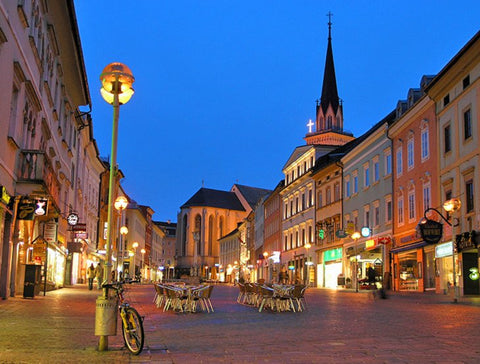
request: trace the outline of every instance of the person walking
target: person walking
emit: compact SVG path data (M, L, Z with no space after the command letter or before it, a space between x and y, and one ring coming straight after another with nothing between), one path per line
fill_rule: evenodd
M89 266L91 267L88 267L86 275L87 275L88 283L88 289L91 290L93 289L93 281L95 277L95 268L93 264L93 263Z
M95 275L97 282L97 289L101 289L102 288L103 272L103 267L101 266L101 262L99 262L95 268Z

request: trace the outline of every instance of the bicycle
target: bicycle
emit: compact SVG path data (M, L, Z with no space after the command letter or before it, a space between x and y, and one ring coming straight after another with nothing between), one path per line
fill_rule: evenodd
M129 303L125 299L123 294L124 290L123 284L128 283L133 283L138 281L131 280L120 282L106 283L102 285L103 288L112 289L114 290L117 298L119 311L122 322L122 332L125 345L132 354L137 355L141 353L144 343L144 338L143 317L139 315L135 308L131 307Z

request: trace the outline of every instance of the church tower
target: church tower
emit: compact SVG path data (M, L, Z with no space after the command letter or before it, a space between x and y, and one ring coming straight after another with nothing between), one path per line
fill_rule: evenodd
M316 122L314 123L310 120L307 126L309 130L305 137L305 139L308 145L342 145L354 139L352 134L343 130L343 109L342 102L338 95L336 80L331 38L331 13L329 13L328 32L328 41L321 98L316 105ZM315 126L315 131L311 131L313 126Z

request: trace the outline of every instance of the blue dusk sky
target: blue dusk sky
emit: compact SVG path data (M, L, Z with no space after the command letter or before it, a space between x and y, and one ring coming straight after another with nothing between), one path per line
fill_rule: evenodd
M309 119L315 119L315 103L321 93L328 34L328 12L332 11L332 41L338 90L344 106L344 128L358 137L394 109L398 100L405 99L409 88L418 88L422 75L437 74L479 29L480 1L415 0L411 1L358 0L354 1L287 0L171 0L167 1L125 0L75 0L75 6L92 102L93 130L102 157L109 157L111 145L112 109L101 97L99 76L106 64L119 61L130 67L136 79L134 97L120 109L117 162L125 175L122 184L128 195L140 204L149 206L155 211L154 220L176 221L180 206L202 187L228 190L236 183L272 190L283 177L281 170L295 147L303 145Z

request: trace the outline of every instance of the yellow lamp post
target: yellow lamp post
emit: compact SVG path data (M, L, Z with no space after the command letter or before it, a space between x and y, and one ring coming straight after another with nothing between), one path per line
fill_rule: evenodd
M358 232L354 232L351 236L351 237L354 241L354 255L355 253L354 260L354 267L355 291L358 292L358 265L357 246L357 241L361 236L362 235Z
M264 275L263 279L264 278L266 282L271 280L268 279L268 263L267 259L269 255L270 254L266 251L263 252L264 262L264 268L265 266Z
M133 276L135 279L136 273L136 249L138 248L139 244L139 243L135 241L135 242L132 243L132 248L134 249L133 260ZM131 267L130 269L132 269Z
M309 285L310 262L309 251L309 250L311 247L311 245L308 241L304 246L306 250L306 257L305 268L306 266L305 273L305 284L308 285Z
M119 212L119 221L118 225L122 224L123 211L125 210L128 205L128 201L126 197L124 196L118 196L115 201L114 204L115 209ZM117 250L117 275L122 271L123 261L123 246L122 231L120 227L119 245L118 243ZM128 230L127 228L127 232L128 234Z
M146 252L146 251L143 247L141 250L142 257L141 266L141 279L146 277L145 270L144 260L144 256Z
M458 226L458 222L453 224L448 221L449 214L452 214L457 211L461 209L461 203L460 199L454 198L444 202L443 208L447 213L447 219L443 218L452 228L452 261L453 265L452 269L453 279L453 291L454 289L453 296L454 294L453 302L457 304L459 295L456 276L456 270L455 247L455 227Z
M106 249L107 263L104 270L104 281L111 282L112 254L112 234L113 206L114 185L117 170L116 165L117 149L118 127L119 111L120 105L127 103L130 99L134 92L132 86L134 79L131 70L126 66L118 62L109 64L105 67L100 77L102 85L100 92L105 101L113 106L113 119L109 181L108 199L107 236L107 244ZM108 294L108 289L103 289L103 298L107 303L103 303L97 300L96 321L95 334L100 336L99 347L99 351L103 351L108 350L108 335L115 335L116 323L116 316L115 319L115 327L110 323L112 314L110 307L112 304ZM104 309L105 305L109 307L109 310ZM115 304L112 305L116 309Z

